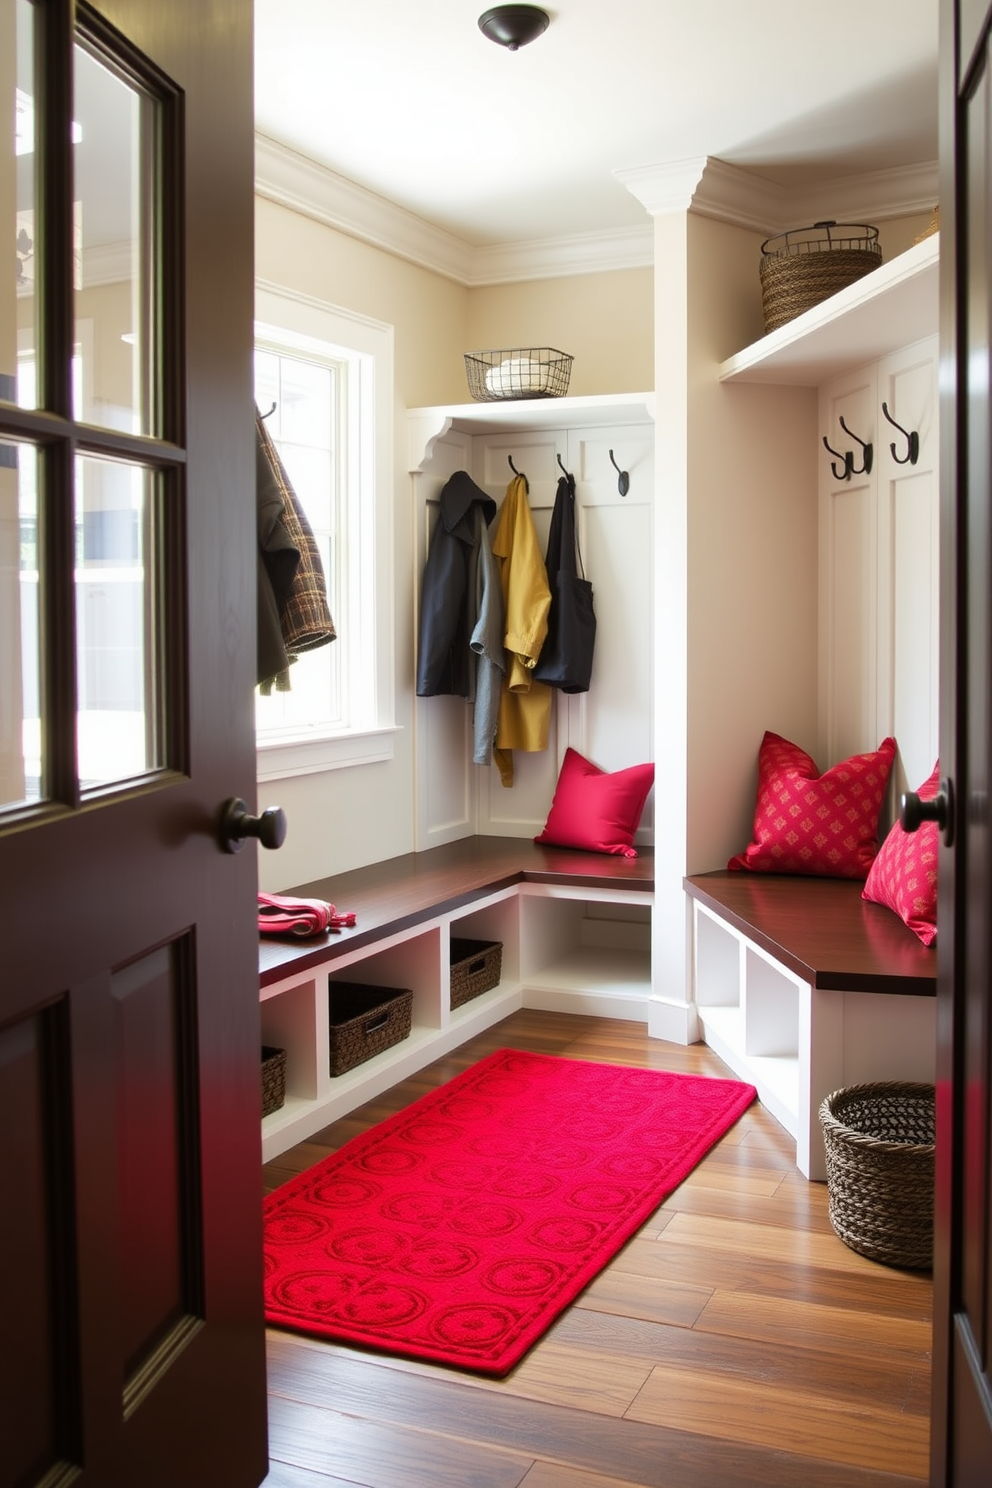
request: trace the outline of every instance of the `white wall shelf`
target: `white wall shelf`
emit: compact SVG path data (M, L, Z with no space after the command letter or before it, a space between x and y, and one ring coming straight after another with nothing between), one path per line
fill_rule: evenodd
M469 434L496 434L524 430L586 429L607 426L654 422L655 396L653 392L496 401L408 409L409 470L420 471L430 457L436 440L453 431Z
M719 367L720 381L817 387L845 370L880 359L896 349L935 334L938 328L939 233L933 235L734 355Z

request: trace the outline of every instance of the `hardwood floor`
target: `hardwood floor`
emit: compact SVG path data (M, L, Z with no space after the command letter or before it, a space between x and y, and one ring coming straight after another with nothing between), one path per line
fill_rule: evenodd
M931 1278L874 1264L845 1247L829 1226L826 1186L806 1183L793 1164L794 1145L774 1119L756 1103L510 1374L499 1381L269 1330L270 1471L265 1488L635 1488L906 1488L928 1477ZM523 1010L265 1167L267 1191L493 1050L508 1047L687 1073L728 1075L721 1061L702 1044L685 1048L649 1039L642 1025Z

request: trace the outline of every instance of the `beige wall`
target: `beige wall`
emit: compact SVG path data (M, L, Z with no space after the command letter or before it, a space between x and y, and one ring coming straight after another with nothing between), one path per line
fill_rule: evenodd
M397 401L408 407L464 400L465 395L463 355L469 291L449 280L306 217L261 198L256 198L256 278L393 325L395 332L395 382Z
M689 213L689 343L688 688L687 872L720 868L749 841L757 749L766 727L780 732L812 750L817 739L817 621L816 390L804 388L723 385L717 380L720 362L754 338L756 317L760 335L759 240L745 230Z
M653 303L654 269L643 268L472 289L469 298L466 350L548 346L574 356L568 393L573 396L648 390L654 386Z
M267 783L260 789L259 806L280 804L287 814L290 831L279 854L259 854L261 887L273 892L412 850L414 799L412 736L414 641L412 630L414 595L412 504L406 433L405 408L469 401L462 353L485 346L547 344L572 353L577 358L570 393L644 390L652 386L651 270L632 271L471 290L299 214L256 197L256 273L258 280L390 324L394 328L395 428L393 484L393 577L397 727L393 760Z
M394 759L270 782L260 788L259 806L280 804L288 815L287 841L278 854L259 854L261 888L276 891L412 850L414 785L412 743L413 609L412 508L405 433L404 407L463 399L460 375L468 292L450 281L282 207L256 197L256 275L258 280L393 325L395 433L392 480L394 641L396 692Z
M689 213L678 222L656 218L656 267L469 289L260 198L256 204L256 271L260 280L390 323L395 333L394 575L397 724L394 761L296 778L266 787L260 804L280 803L288 812L291 833L281 854L261 857L263 887L277 890L412 849L414 787L412 750L414 549L404 409L468 401L462 355L466 349L549 344L575 356L570 395L658 389L656 523L658 675L655 732L659 777L670 781L671 822L658 822L659 869L677 889L665 937L672 946L682 912L681 873L719 866L744 844L753 806L754 763L761 732L769 726L813 748L816 722L816 397L810 390L723 386L716 380L719 362L761 336L760 235ZM907 248L931 221L926 214L881 225L886 260ZM681 943L666 970L681 982Z

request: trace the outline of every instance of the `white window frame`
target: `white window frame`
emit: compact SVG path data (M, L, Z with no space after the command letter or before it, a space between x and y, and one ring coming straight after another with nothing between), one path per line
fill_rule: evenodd
M393 589L393 327L266 281L256 281L255 340L271 349L336 357L347 362L350 385L342 491L347 510L346 582L353 596L350 615L332 615L339 636L331 645L348 647L346 724L311 737L257 741L257 778L259 783L391 759L395 732L395 689Z

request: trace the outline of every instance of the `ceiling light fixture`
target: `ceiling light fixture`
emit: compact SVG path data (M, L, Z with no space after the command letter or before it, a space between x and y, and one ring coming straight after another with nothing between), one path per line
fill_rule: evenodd
M505 4L487 10L479 19L478 24L480 29L489 39L511 51L515 51L543 34L550 22L549 14L538 7L527 4Z

